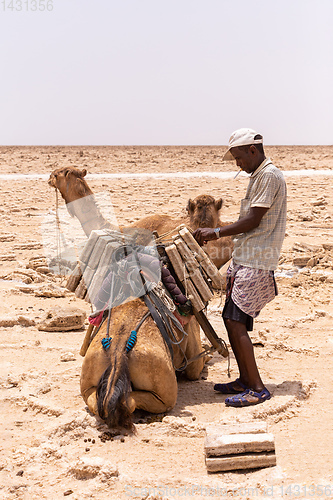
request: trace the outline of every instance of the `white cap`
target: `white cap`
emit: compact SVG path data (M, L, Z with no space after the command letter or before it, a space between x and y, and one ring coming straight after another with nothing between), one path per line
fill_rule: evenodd
M255 144L263 144L263 136L259 139L253 139L259 134L252 129L246 128L242 128L233 132L229 140L228 149L223 158L222 161L229 161L234 159L230 151L231 148Z

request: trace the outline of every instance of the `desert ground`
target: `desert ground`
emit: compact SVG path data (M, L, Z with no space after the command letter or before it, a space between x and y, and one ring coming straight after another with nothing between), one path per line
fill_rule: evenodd
M279 294L260 314L251 335L261 375L272 395L272 399L258 406L237 409L224 406L224 395L214 393L213 383L228 381L226 360L216 353L207 363L200 379L194 383L180 378L177 405L166 415L151 415L138 412L134 416L136 431L135 435L122 435L109 439L100 420L91 415L80 395L79 383L82 360L79 351L88 322L80 330L50 331L40 330L44 322L56 308L75 308L89 315L90 305L65 289L66 278L50 273L41 263L44 256L41 228L45 215L56 210L55 191L47 185L47 177L53 169L70 166L88 169L87 180L94 192L108 191L119 223L125 225L149 214L162 213L173 215L185 214L187 200L203 193L224 198L220 219L231 222L237 219L240 201L244 196L248 180L245 175L227 179L208 177L185 177L186 172L220 172L237 170L233 162L221 163L225 147L4 147L0 148L0 186L2 226L0 232L0 382L1 412L0 497L4 499L57 499L67 496L74 499L108 499L237 498L333 498L333 465L332 454L333 432L332 362L333 348L333 205L333 146L274 146L266 148L266 153L281 170L285 171L288 190L288 214L286 235L276 276ZM269 468L221 473L207 473L204 457L205 430L212 424L237 423L242 429L242 423L264 421L275 438L277 465ZM227 335L222 322L220 296L216 293L208 308L208 316L220 336L227 341ZM89 179L89 174L146 173L146 178ZM147 175L155 172L168 173L182 172L184 176L155 179ZM309 169L330 171L317 175L297 175ZM237 376L236 362L231 354L231 381ZM15 174L40 174L39 178L14 176Z

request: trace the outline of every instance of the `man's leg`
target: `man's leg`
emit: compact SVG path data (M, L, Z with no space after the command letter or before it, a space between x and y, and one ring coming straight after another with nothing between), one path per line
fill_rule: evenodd
M259 373L254 355L253 345L247 331L245 324L228 318L223 318L228 334L229 340L237 362L240 374L239 380L247 387L257 392L260 392L265 388Z

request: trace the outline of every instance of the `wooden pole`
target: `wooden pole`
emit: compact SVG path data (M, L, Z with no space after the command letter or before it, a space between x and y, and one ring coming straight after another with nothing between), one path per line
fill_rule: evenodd
M90 344L90 339L92 331L93 331L94 325L90 324L89 324L80 350L80 354L83 358L84 357Z

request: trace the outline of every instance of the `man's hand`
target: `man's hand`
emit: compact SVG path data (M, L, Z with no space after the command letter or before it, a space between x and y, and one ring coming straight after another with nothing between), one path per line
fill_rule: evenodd
M208 242L206 241L215 240L216 240L216 234L213 228L198 228L193 232L193 236L199 244L201 246L202 246Z

